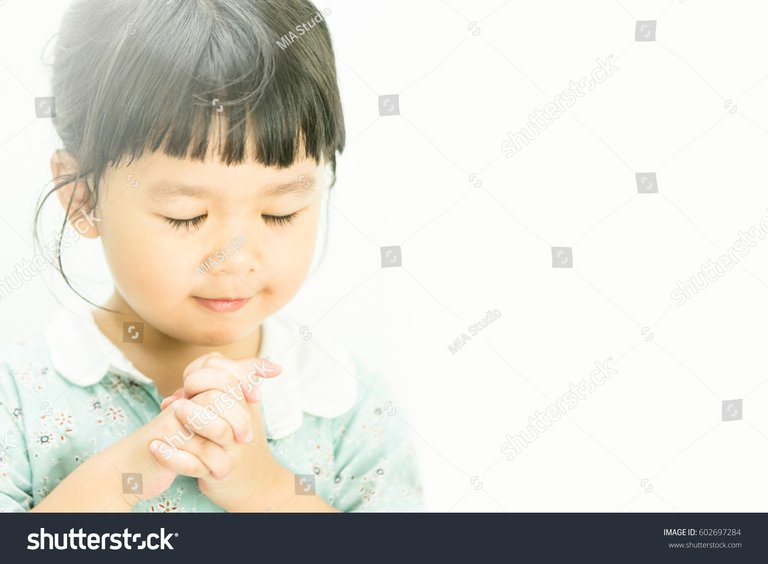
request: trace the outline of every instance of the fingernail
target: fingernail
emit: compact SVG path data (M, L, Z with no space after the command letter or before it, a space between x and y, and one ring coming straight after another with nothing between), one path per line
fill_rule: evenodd
M268 377L277 375L283 370L281 365L264 358L260 358L254 360L251 364L255 369L256 375Z
M254 436L252 431L249 431L248 435L246 437L245 442L250 442L253 440Z
M150 450L157 453L160 447L160 441L158 440L153 440L150 444L149 446Z

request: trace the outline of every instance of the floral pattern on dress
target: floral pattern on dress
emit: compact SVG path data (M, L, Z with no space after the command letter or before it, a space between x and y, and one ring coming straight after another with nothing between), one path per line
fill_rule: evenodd
M27 511L45 498L70 473L82 463L147 423L159 414L161 397L154 384L138 380L127 374L109 371L97 384L81 386L68 381L52 369L45 344L39 343L34 346L16 347L0 346L0 429L8 431L7 449L0 445L0 511ZM357 380L361 383L356 405L341 417L325 418L304 413L302 425L296 432L279 439L268 439L269 448L277 461L292 472L307 477L317 495L340 511L408 511L422 509L422 490L412 437L404 420L395 408L384 378L357 362ZM134 512L219 512L223 511L200 491L196 478L178 475L169 488L159 496L137 503Z

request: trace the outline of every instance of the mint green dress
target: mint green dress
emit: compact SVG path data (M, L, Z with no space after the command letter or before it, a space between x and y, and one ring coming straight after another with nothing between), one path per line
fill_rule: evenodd
M31 341L0 346L0 512L25 512L39 503L70 473L87 459L148 422L160 412L161 397L155 384L111 369L95 384L79 387L53 370L45 339ZM353 407L338 417L321 417L305 413L299 429L279 439L267 439L275 458L292 472L304 476L303 484L314 483L314 493L341 512L424 511L423 496L412 435L390 395L389 387L377 372L366 369L354 356L360 392ZM201 492L195 478L179 475L165 492L134 506L136 512L224 512Z

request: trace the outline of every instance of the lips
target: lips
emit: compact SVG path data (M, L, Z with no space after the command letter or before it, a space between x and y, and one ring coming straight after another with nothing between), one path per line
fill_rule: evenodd
M207 309L216 312L233 312L243 307L251 298L221 298L211 299L194 296L195 300L201 305Z

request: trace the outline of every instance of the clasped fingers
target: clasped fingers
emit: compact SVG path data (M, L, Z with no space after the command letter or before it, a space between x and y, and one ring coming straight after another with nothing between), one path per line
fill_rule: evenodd
M236 442L247 443L253 441L253 432L251 419L249 414L244 407L226 392L218 390L208 390L196 394L193 399L180 398L175 400L171 406L179 422L198 435L207 438L223 447L230 446Z

